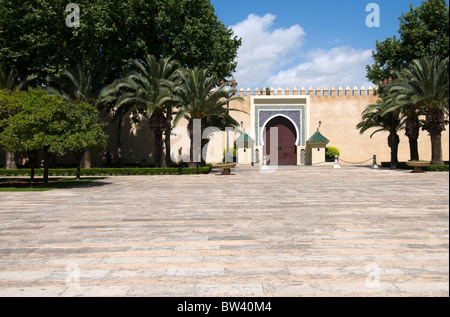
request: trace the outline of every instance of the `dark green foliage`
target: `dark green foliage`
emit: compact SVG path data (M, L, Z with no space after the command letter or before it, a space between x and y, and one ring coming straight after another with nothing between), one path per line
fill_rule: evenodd
M66 18L70 12L64 11L69 1L57 0L52 1L36 0L10 1L0 0L0 62L2 66L0 74L0 88L3 81L10 86L20 82L15 79L35 79L37 75L27 76L31 74L40 74L38 84L47 85L47 89L57 92L75 103L82 101L94 104L100 88L106 83L118 78L130 69L129 61L144 62L144 57L151 54L159 58L170 57L180 62L179 66L191 68L199 67L206 70L207 74L219 80L231 76L237 65L235 61L241 40L234 35L232 30L219 21L209 0L88 0L75 1L81 10L80 27L71 28L66 25ZM148 114L153 124L165 123L166 136L170 136L172 108L178 106L172 102L161 102L161 109L153 109ZM160 166L162 130L157 128L157 161ZM121 149L120 138L120 130L122 119L129 109L119 109L118 148ZM166 137L166 163L170 167L170 138ZM84 156L91 150L82 145L79 149L73 150ZM50 152L59 152L63 150L51 148ZM108 78L96 75L105 74L109 74ZM118 154L120 163L121 150Z
M63 155L70 151L77 151L104 145L106 138L101 127L98 123L98 114L97 110L87 103L82 102L75 104L70 103L58 96L51 96L42 90L29 89L27 92L14 92L15 99L10 98L9 101L11 107L18 103L18 109L14 115L8 118L6 126L0 136L0 142L6 150L31 152L45 149L50 153Z
M180 70L180 63L170 58L164 58L158 59L153 55L147 55L143 62L136 60L130 62L130 70L125 77L118 80L103 89L100 94L101 103L109 103L115 106L117 115L118 113L122 117L129 113L139 113L149 119L149 125L155 136L155 161L157 166L161 167L163 159L163 133L165 130L166 160L167 167L172 164L170 157L170 137L172 128L172 124L173 109L180 105L180 101L175 92L181 83L179 74ZM121 149L121 141L118 139L118 149Z
M107 138L98 122L98 111L90 105L84 102L72 104L59 96L51 96L47 92L30 88L27 92L15 91L13 94L14 98L9 98L9 103L19 105L15 114L7 118L6 126L0 134L0 143L6 150L15 152L22 151L28 153L33 167L35 163L34 158L40 150L44 150L44 182L48 182L48 165L51 154L63 155L71 151L78 153L90 149L104 146ZM35 173L30 174L32 180Z
M209 75L209 70L196 67L192 69L186 69L179 74L181 74L183 83L178 91L181 97L183 106L177 112L174 122L175 127L182 118L188 120L188 129L191 136L193 136L194 126L194 120L198 119L201 120L201 135L204 131L207 127L213 127L222 128L239 126L238 122L230 116L229 111L236 111L245 112L241 110L233 108L229 108L229 102L234 100L243 101L243 97L236 97L237 90L233 88L230 89L226 87L233 87L232 81L221 81L218 77ZM194 158L194 139L191 137L190 157ZM202 149L205 144L206 140L202 140ZM202 156L202 165L206 164L205 163ZM192 168L197 163L191 163ZM216 86L220 83L219 87Z
M49 1L37 0L7 1L1 0L0 5L0 60L16 66L20 75L44 71L51 74L58 74L80 62L85 69L107 69L115 71L125 66L130 59L140 59L148 53L158 56L172 56L186 66L208 67L218 77L230 77L236 66L235 60L241 40L234 36L233 31L219 21L209 0L78 0L74 2L80 6L80 28L71 28L66 25L66 18L70 12L65 12L65 8L71 2L66 0L55 0Z
M359 129L361 135L367 131L376 129L370 136L371 139L375 133L382 132L389 132L388 141L388 145L391 149L391 168L395 170L398 159L398 147L400 140L398 133L402 128L403 124L401 115L399 111L395 111L389 112L383 115L383 112L391 106L392 100L386 98L386 95L382 95L382 99L378 100L376 104L368 105L362 114L362 121L357 125L357 129Z
M212 168L212 165L207 165L206 167L192 168L179 167L173 168L101 168L81 169L81 176L120 176L143 175L171 175L194 174L209 174ZM18 169L14 170L0 170L0 176L29 176L31 171L30 169ZM77 169L73 168L74 169L49 169L49 176L76 176ZM35 175L40 176L44 174L44 169L35 169Z
M335 147L327 147L326 150L326 158L333 159L337 156L340 157L340 151Z
M14 192L43 191L47 191L55 189L67 189L85 187L94 186L96 185L95 181L103 178L91 178L93 177L81 180L71 179L70 178L52 179L48 184L44 184L40 182L27 181L23 179L19 179L9 178L0 179L0 192Z
M232 148L230 148L230 153L232 153L233 157L233 162L236 162L237 154L236 148L234 147ZM225 162L226 156L226 149L224 149L223 152L223 162Z
M432 163L438 165L443 164L442 157L442 152L441 133L445 131L445 127L448 123L447 119L449 111L449 71L448 67L449 61L449 57L442 59L442 56L428 56L421 59L414 60L408 68L403 69L398 73L398 77L403 79L394 81L389 90L389 96L393 101L385 113L396 111L403 111L407 117L411 112L415 115L419 114L424 114L426 118L422 125L423 130L428 131L431 139L432 151Z
M449 161L445 162L445 165L430 165L423 167L422 166L422 170L430 172L448 172L449 170ZM397 165L397 169L413 170L415 168L406 164L406 162L398 162ZM381 163L382 167L390 168L391 164L390 162L383 162Z
M424 0L421 5L415 8L411 3L409 12L403 14L400 18L400 23L398 35L381 42L376 42L376 51L373 52L374 64L367 66L367 78L373 82L379 84L393 75L393 71L406 67L415 59L419 59L425 56L436 55L443 57L449 57L449 7L445 0Z

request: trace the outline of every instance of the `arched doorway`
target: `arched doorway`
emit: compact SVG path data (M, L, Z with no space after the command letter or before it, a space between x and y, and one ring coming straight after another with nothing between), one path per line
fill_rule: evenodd
M296 145L297 133L294 124L290 120L285 117L281 116L277 116L271 120L266 124L265 141L265 147L264 152L268 156L268 160L267 164L270 165L271 163L269 158L270 154L270 138L271 128L278 128L278 165L297 165L297 149Z

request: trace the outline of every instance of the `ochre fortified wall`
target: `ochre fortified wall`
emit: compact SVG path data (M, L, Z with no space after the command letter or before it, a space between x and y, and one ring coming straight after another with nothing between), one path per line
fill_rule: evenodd
M309 122L307 139L317 131L319 121L321 121L320 133L330 140L329 146L337 147L340 151L342 160L353 163L359 163L370 159L373 155L377 155L378 163L385 161L390 161L390 150L387 139L388 132L378 132L370 138L375 129L370 130L361 135L356 127L361 120L361 114L368 105L377 103L376 90L371 87L337 88L318 87L314 90L311 86L307 91L304 87L291 89L271 88L269 94L264 90L246 90L240 89L238 95L244 98L243 103L231 102L230 107L246 111L249 115L238 112L230 112L238 122L242 122L246 131L248 127L252 127L251 110L252 97L259 96L267 96L271 98L287 98L287 96L309 96ZM419 141L420 159L431 160L431 148L430 137L426 131L421 131ZM406 161L410 159L409 142L403 130L398 133L401 139L398 152L400 161ZM449 161L449 133L448 129L442 133L442 145L443 157L444 161Z
M361 114L368 105L377 102L376 89L368 88L328 88L302 89L280 89L261 90L240 89L237 95L243 98L242 102L234 101L229 104L230 109L238 109L245 112L230 111L230 113L250 136L254 138L256 124L254 106L252 107L256 100L283 106L287 104L296 104L297 100L308 103L308 108L303 138L307 139L315 133L321 120L320 133L330 141L328 146L336 147L341 151L341 164L365 162L377 154L378 163L385 161L390 161L390 149L387 142L388 132L377 133L370 138L375 129L367 131L362 136L356 126L361 121ZM154 136L145 120L138 124L133 124L130 119L124 123L121 130L122 148L122 161L126 164L154 163ZM189 152L189 139L184 130L188 123L182 120L172 133L172 155L176 157L187 156ZM207 160L212 163L219 162L223 160L223 151L226 146L225 132L216 132L212 134L208 149ZM109 136L107 148L113 153L113 162L117 161L117 122L106 125L105 131ZM419 142L420 160L431 160L431 148L430 137L426 131L421 131ZM404 131L400 131L399 161L409 161L409 143ZM448 129L442 133L442 145L443 157L444 161L449 161L449 133ZM75 164L71 154L57 159L53 164L58 165ZM92 160L93 166L100 166L105 163L104 153L93 154ZM0 167L5 164L5 152L0 149ZM229 146L233 146L234 141L240 134L230 134ZM23 165L26 161L24 156L18 155L19 163ZM110 122L112 118L105 118L104 122Z

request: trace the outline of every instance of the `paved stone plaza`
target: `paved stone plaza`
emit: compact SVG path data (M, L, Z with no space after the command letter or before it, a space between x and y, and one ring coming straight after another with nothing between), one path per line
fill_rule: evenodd
M279 167L276 173L260 173L258 167L241 167L233 169L233 176L220 176L217 170L208 175L121 177L104 178L89 187L41 192L0 193L0 296L288 296L449 296L449 173L412 174L408 171L344 166L341 170L325 167Z

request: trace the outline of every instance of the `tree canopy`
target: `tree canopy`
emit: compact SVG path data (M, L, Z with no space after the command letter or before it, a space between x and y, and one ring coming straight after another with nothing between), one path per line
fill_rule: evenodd
M177 112L174 122L175 127L182 118L188 120L188 128L191 138L190 157L192 160L192 168L198 160L198 156L201 156L202 164L205 164L204 158L201 154L201 148L207 143L203 140L200 148L196 147L194 141L194 120L199 119L200 123L199 131L203 136L203 132L206 127L222 127L221 124L227 123L232 126L238 126L238 122L229 115L229 111L243 111L232 108L230 109L225 108L228 102L235 100L243 101L242 97L236 97L236 88L226 89L233 83L231 81L223 82L217 87L219 80L217 77L208 75L208 70L196 67L192 69L187 69L181 72L182 80L182 84L177 92L183 101L183 105Z
M398 33L398 37L394 36L381 42L377 41L376 46L376 51L372 53L375 63L367 66L367 78L377 84L389 78L395 71L409 66L413 60L422 58L426 56L432 56L437 55L444 58L449 56L449 7L444 0L424 0L421 5L415 8L410 3L410 11L401 15Z
M3 104L8 103L8 109L14 109L13 115L8 116L2 124L3 128L0 134L0 143L6 150L17 152L21 151L30 153L44 150L45 157L44 162L44 182L48 174L48 154L54 154L63 155L69 152L81 153L90 148L104 145L106 137L101 127L98 123L98 111L90 105L84 102L74 104L65 100L60 96L52 96L43 90L30 89L26 91L15 91L0 95Z
M8 124L9 118L18 111L20 104L20 100L16 96L16 92L4 89L0 89L0 134Z
M387 113L400 110L407 112L412 109L417 113L425 114L426 118L422 124L424 130L428 131L431 139L432 151L432 164L440 165L444 164L442 157L442 152L441 133L445 131L445 127L448 123L449 107L449 58L442 59L440 55L423 58L413 61L411 66L402 70L397 77L402 79L395 80L389 91L390 98L394 100L393 105L384 111Z
M104 142L105 138L103 131L98 123L98 113L96 109L84 102L73 104L66 101L61 97L48 95L45 91L41 90L30 89L24 93L19 91L10 93L9 108L15 108L15 114L6 119L4 130L0 137L0 142L5 149L13 151L32 151L47 148L50 153L63 155L70 151L78 151L90 148Z
M400 139L397 132L402 129L403 125L402 115L401 115L400 111L394 111L384 114L382 113L391 106L392 101L385 97L379 100L374 104L368 105L362 114L362 121L356 126L360 131L360 135L371 129L377 129L370 135L371 139L375 133L386 131L389 132L388 141L388 145L391 149L391 168L395 169L398 162L398 146L400 142Z
M16 65L18 72L23 76L31 73L44 72L56 75L78 63L87 69L99 69L118 70L126 65L130 59L141 59L148 54L159 56L170 56L188 67L207 67L215 75L222 78L230 76L236 66L235 60L241 40L234 36L233 31L219 21L209 0L150 0L146 1L136 0L80 0L76 2L80 8L80 27L67 27L65 18L71 13L65 11L68 2L64 0L22 0L18 6L17 1L0 0L0 60L10 65Z
M130 112L136 112L141 114L149 119L150 128L155 134L155 162L158 167L162 167L163 147L163 143L162 138L164 129L166 132L166 164L170 167L170 139L172 126L171 125L173 107L177 106L179 99L175 96L174 91L177 86L181 84L179 73L180 70L178 62L168 57L159 59L150 54L145 57L144 63L136 60L130 62L130 70L125 77L117 80L112 84L104 88L100 94L103 103L114 103L118 113L122 114L126 114Z

